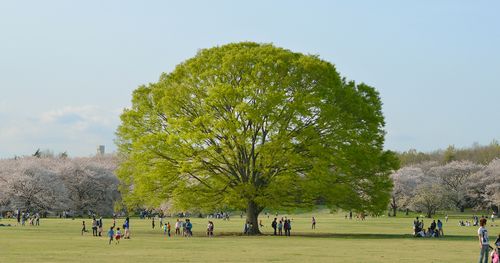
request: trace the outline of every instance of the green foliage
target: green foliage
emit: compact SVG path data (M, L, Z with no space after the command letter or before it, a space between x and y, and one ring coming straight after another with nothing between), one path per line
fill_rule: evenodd
M383 151L384 135L384 119L378 92L370 86L347 81L340 78L333 65L314 56L297 53L270 45L245 42L202 50L194 57L177 66L173 72L161 76L159 82L140 87L133 92L132 108L125 110L121 116L122 123L117 132L117 143L124 160L117 172L123 183L122 192L129 207L142 204L155 207L168 198L177 209L199 208L207 210L223 207L246 209L257 216L263 208L278 209L297 207L311 207L319 198L331 207L379 213L386 208L392 184L388 173L398 167L398 161L393 152Z
M419 152L413 149L404 152L396 153L399 159L402 167L423 163L427 161L433 161L444 164L454 161L470 161L479 164L486 165L496 158L500 158L500 144L495 139L488 145L483 146L475 144L471 147L461 148L457 148L453 146L449 146L446 150L439 150L428 153Z

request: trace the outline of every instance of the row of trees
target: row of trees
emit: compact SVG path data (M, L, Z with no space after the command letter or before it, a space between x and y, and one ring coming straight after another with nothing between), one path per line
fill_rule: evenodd
M34 212L52 212L71 211L78 215L89 211L103 215L112 215L114 204L120 197L118 190L119 181L114 174L117 163L116 156L99 156L87 158L46 157L34 156L11 159L0 160L0 211L12 211L17 209Z
M453 161L469 161L480 164L486 165L495 159L500 157L500 144L497 140L493 140L489 145L481 145L474 143L471 147L463 148L458 148L452 145L450 145L446 150L438 150L427 153L416 151L418 150L412 149L397 154L402 167L434 161L443 164Z
M495 159L485 165L476 163L469 161L454 161L444 164L434 161L428 161L404 167L391 175L394 185L391 197L390 205L394 217L398 210L410 210L424 212L427 217L431 217L438 209L456 209L463 212L465 208L482 209L492 209L497 212L500 204L500 194L498 191L500 188L500 159Z

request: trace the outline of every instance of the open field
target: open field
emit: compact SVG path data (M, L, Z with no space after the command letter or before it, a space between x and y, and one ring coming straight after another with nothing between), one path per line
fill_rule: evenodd
M310 230L310 214L292 215L292 237L282 237L268 236L271 232L270 224L273 219L260 215L265 227L261 230L267 235L254 237L240 236L244 221L237 216L228 221L214 220L216 238L205 238L206 219L192 218L194 237L190 238L176 237L169 238L163 235L156 222L157 228L153 231L150 220L131 219L131 240L123 240L117 245L108 245L107 237L93 237L91 231L82 236L80 235L81 219L42 219L40 227L26 226L15 226L15 221L11 219L0 220L4 224L13 224L13 227L0 227L0 262L192 262L476 262L479 248L476 236L477 227L458 227L458 220L466 217L452 216L444 226L445 237L440 239L414 238L410 236L413 218L368 218L364 221L344 219L344 214L317 213L317 230ZM488 226L491 242L500 232L500 226L492 226L488 221ZM112 219L104 219L105 230L111 225ZM85 219L88 230L92 220ZM429 225L431 221L425 218L425 226ZM120 226L124 219L120 219L116 221ZM176 219L167 218L171 223Z

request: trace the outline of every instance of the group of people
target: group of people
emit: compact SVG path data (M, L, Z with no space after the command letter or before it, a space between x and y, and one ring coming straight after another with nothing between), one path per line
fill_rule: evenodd
M414 236L417 237L440 237L444 236L443 223L442 221L438 219L437 222L433 220L429 227L425 229L423 220L419 220L419 216L418 218L417 216L413 223Z
M276 236L277 235L282 236L283 234L283 229L285 232L285 236L290 236L292 227L291 226L291 220L286 218L281 218L278 222L276 217L274 219L271 224L272 227L274 231L274 235ZM314 224L314 229L315 227L315 220L313 216Z
M19 210L16 211L16 216L17 224L20 225L25 226L27 221L29 225L34 226L39 226L40 224L40 214L38 213L31 214L30 212L22 212Z
M126 239L130 239L130 220L127 216L122 226L123 234L120 227L116 227L116 222L116 217L113 217L113 223L108 232L107 235L110 239L109 240L109 245L114 239L116 244L118 244L120 239L122 238ZM98 237L102 236L103 228L103 221L101 216L98 220L94 214L92 221L92 228L93 236ZM82 225L81 234L82 235L87 232L86 225L85 221L82 221Z

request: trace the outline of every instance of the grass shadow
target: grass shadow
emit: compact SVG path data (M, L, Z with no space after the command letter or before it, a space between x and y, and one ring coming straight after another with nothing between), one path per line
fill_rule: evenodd
M295 233L292 232L292 237L319 238L347 239L400 239L423 240L430 240L428 239L436 240L451 241L449 240L462 241L472 241L476 239L476 236L460 235L446 235L440 238L422 238L424 237L417 238L410 234L385 234L363 233L303 233L299 232ZM238 237L247 236L242 233L236 232L224 232L219 234L216 236L223 237ZM272 237L275 235L264 234L258 235L260 236Z

